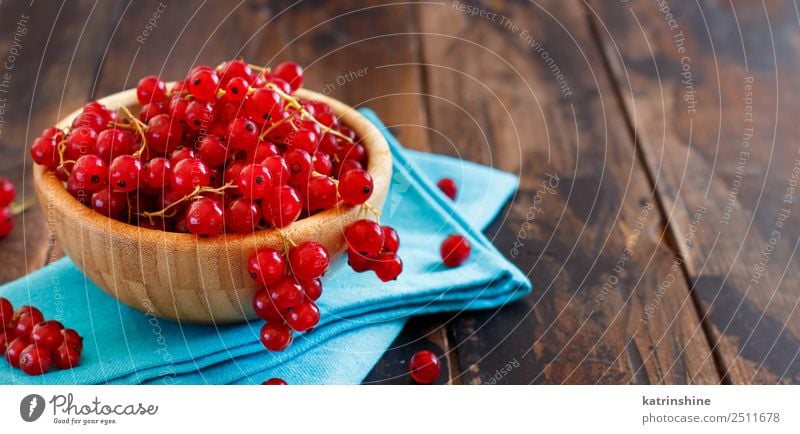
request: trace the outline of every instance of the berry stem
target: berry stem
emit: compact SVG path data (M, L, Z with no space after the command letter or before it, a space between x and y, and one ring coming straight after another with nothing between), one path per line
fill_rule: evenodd
M137 158L141 156L147 146L147 141L145 131L147 130L148 126L142 122L132 114L128 108L124 106L119 107L125 114L132 123L133 121L133 125L140 137L141 137L142 143L141 147L135 152L132 155Z
M280 96L287 101L289 105L301 113L301 116L306 119L311 120L315 123L326 133L332 134L346 141L351 144L355 143L347 136L323 124L319 121L301 105L297 99L286 93L276 85L273 83L266 83L265 88L268 88L274 91Z
M377 223L380 224L380 220L381 216L382 213L367 202L364 202L362 205L363 208L371 212L375 216L376 220Z
M12 203L10 207L13 215L18 215L24 212L34 204L36 200L35 196L27 196L22 202Z
M197 186L191 193L186 195L162 209L158 211L138 213L138 215L151 219L152 224L152 217L171 217L175 215L167 215L168 211L179 204L192 199L203 193L224 194L224 191L231 188L238 188L234 183L227 183L221 187L215 188Z

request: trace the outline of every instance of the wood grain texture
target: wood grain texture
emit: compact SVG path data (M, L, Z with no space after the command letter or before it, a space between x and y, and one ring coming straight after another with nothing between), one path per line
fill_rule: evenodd
M93 83L98 62L119 11L118 4L111 2L96 3L89 1L61 2L0 2L0 50L4 55L0 70L5 82L0 93L3 123L0 129L0 176L8 177L16 184L18 200L34 198L28 150L31 143L43 129L55 123L65 114L84 102ZM31 272L53 259L49 254L52 250L58 258L58 251L51 249L50 236L46 229L46 216L34 205L26 212L16 218L15 228L8 238L0 241L0 282L6 282Z
M522 302L494 311L461 314L451 327L465 383L715 383L720 381L675 255L662 235L664 227L646 172L637 157L623 115L580 4L575 1L545 1L530 5L491 2L471 4L507 20L470 16L449 4L419 6L420 29L424 33L423 50L430 104L431 147L435 152L458 156L520 174L521 187L512 204L489 232L496 246L534 279L534 293Z
M800 263L797 259L800 216L796 186L800 170L800 156L796 138L800 132L800 107L793 96L800 83L800 23L793 1L748 2L740 1L683 2L669 1L659 9L655 2L615 3L594 0L586 10L591 14L648 167L653 174L673 235L677 240L707 327L728 381L735 383L800 383L800 313L796 312L800 295ZM690 231L692 209L708 208L703 221Z

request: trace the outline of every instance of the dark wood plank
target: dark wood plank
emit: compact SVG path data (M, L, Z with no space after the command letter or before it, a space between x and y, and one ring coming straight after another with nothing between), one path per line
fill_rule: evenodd
M33 195L28 149L30 144L43 129L56 123L59 118L85 102L95 78L98 62L120 10L120 4L116 2L77 1L73 2L0 2L0 47L3 47L4 61L0 71L8 85L0 96L6 100L3 114L4 122L0 135L0 175L10 177L17 187L17 198L22 200ZM16 219L16 227L10 236L0 242L0 282L5 282L24 275L40 267L50 259L49 236L46 226L46 215L35 205ZM10 61L9 68L5 66L6 60Z
M665 228L647 176L636 154L622 111L579 2L556 0L540 2L477 3L478 14L473 17L453 3L419 6L426 73L432 148L435 152L456 155L520 174L521 188L512 205L489 232L498 248L532 277L536 291L525 300L498 310L459 315L451 326L465 383L718 383L719 379L677 258L662 235Z
M765 2L669 2L661 9L653 2L591 2L589 12L612 68L646 161L657 182L670 221L671 233L678 240L705 322L727 379L735 383L800 383L800 323L796 309L800 295L800 264L795 256L800 231L797 190L800 161L796 139L800 133L800 108L791 95L800 84L800 66L798 62L800 33L796 4L789 0ZM702 222L691 232L692 211L700 206L708 210Z

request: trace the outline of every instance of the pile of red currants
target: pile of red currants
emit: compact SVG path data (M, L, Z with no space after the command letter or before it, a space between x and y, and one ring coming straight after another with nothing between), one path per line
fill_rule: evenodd
M12 208L12 203L15 197L15 188L13 183L8 179L0 176L0 239L6 237L12 230L14 226L14 212Z
M69 369L77 366L80 362L83 346L83 339L74 329L65 329L60 322L53 320L45 321L43 315L37 308L30 306L24 306L14 310L12 305L7 299L0 297L0 351L11 366L19 368L28 375L40 375L48 372L53 365L60 369Z

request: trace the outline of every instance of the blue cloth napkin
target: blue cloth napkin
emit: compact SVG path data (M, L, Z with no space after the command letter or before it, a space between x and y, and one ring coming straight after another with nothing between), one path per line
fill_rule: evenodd
M378 126L389 141L395 161L391 188L381 221L395 227L401 235L400 254L404 261L404 271L398 280L384 285L371 273L358 274L350 270L343 258L332 265L324 280L324 291L319 303L323 318L314 332L296 335L294 343L283 353L266 353L258 339L261 321L234 325L185 325L158 318L127 307L98 289L66 258L0 288L0 294L16 305L31 304L40 308L47 318L59 319L85 336L83 363L74 369L52 372L40 377L29 377L4 363L0 364L0 384L258 384L270 377L282 377L291 384L359 384L400 332L408 316L437 312L492 308L516 300L531 291L530 280L504 258L481 233L516 189L517 179L509 174L461 160L405 150L371 110L362 109L362 113ZM473 246L469 261L452 270L441 265L438 245L451 232L465 235ZM446 198L430 180L449 175L460 184L459 197L455 203Z

